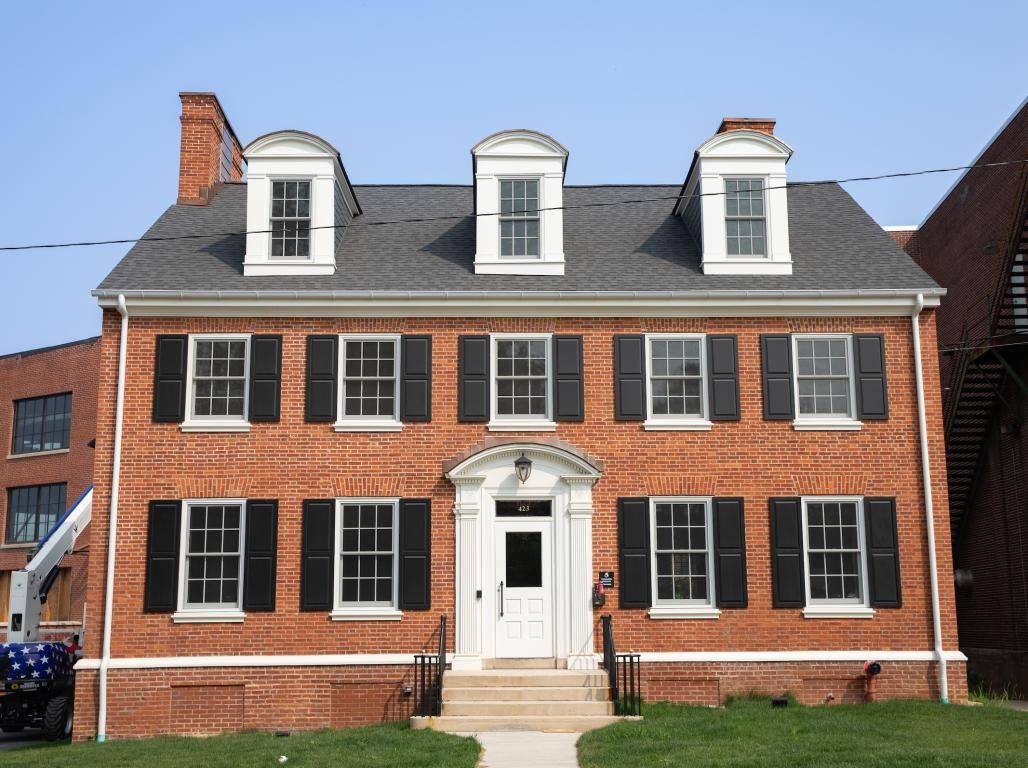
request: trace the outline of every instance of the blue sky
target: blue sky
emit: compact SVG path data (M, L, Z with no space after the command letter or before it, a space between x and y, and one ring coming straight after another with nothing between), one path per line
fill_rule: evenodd
M1021 2L685 2L355 3L195 3L19 3L7 6L1 37L0 245L126 237L141 234L175 198L178 166L178 91L215 90L243 143L269 130L298 127L322 135L339 147L354 183L470 182L469 147L498 128L529 127L550 133L571 149L567 183L678 183L684 178L693 148L714 132L722 115L774 116L781 136L797 150L789 166L791 180L835 178L965 164L973 158L1027 94L1028 65L1007 31L1028 25L1028 4ZM6 287L0 309L0 354L98 334L100 313L89 293L127 249L120 246L1 253ZM881 224L918 223L955 179L943 175L849 185L849 190Z

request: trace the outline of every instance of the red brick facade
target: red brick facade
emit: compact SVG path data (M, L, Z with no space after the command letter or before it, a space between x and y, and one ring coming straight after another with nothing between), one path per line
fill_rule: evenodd
M66 497L68 505L74 502L93 481L94 449L86 445L96 434L97 388L101 343L98 337L55 347L0 357L0 439L6 440L5 457L0 465L0 548L0 574L23 568L32 545L7 543L9 488L60 483L67 483ZM12 454L15 400L65 393L72 392L71 431L68 450ZM70 591L68 616L62 616L60 622L43 624L43 634L64 637L71 627L81 626L86 591L89 533L88 528L78 539L75 552L66 557L61 566L68 568L69 585L60 587ZM3 590L9 587L4 575L0 580ZM8 618L6 614L0 620L5 628ZM7 606L6 592L0 599Z
M486 425L457 422L457 339L460 334L523 331L584 335L585 421L558 424L556 437L601 460L604 473L593 489L593 569L617 569L616 501L619 497L650 495L728 495L745 497L749 606L724 610L717 620L652 620L645 610L619 610L616 586L602 612L612 612L619 651L684 652L882 650L929 651L933 642L910 320L906 317L836 318L571 319L425 318L381 319L174 319L131 317L129 328L112 642L112 658L178 656L415 653L431 642L441 613L454 618L454 488L443 475L443 463L489 435ZM231 669L111 670L107 733L113 737L212 729L316 727L404 716L399 690L404 667L272 667ZM279 500L276 612L248 614L243 624L173 624L169 615L142 613L148 501L192 497L270 498ZM424 496L432 499L431 611L407 611L400 622L331 622L326 613L298 611L302 500L341 496ZM873 619L808 619L801 610L772 608L768 498L812 494L896 496L903 608L878 610ZM183 433L177 425L152 423L155 339L159 333L237 332L283 334L281 421L254 425L243 434ZM406 424L400 433L335 433L329 425L304 422L306 335L345 332L432 334L432 422ZM889 419L865 422L859 432L803 432L762 417L760 333L809 331L884 333L889 394ZM716 423L710 432L648 432L637 422L614 421L613 335L626 332L703 332L738 334L742 420ZM717 701L734 692L792 690L806 700L832 691L839 700L851 696L861 663L644 664L648 696ZM100 651L120 318L109 310L104 316L93 540L99 554L91 563L86 657L96 659ZM936 519L946 520L946 490L934 317L927 311L921 319ZM886 663L880 689L887 696L936 696L934 665L924 662ZM953 650L957 641L948 531L944 523L936 527L945 647ZM95 733L96 691L91 671L81 678L77 696L76 739ZM232 706L198 726L195 702L222 695ZM950 697L957 702L967 697L960 663L951 665ZM359 687L360 697L337 695L348 684ZM225 686L214 691L191 689L197 686Z

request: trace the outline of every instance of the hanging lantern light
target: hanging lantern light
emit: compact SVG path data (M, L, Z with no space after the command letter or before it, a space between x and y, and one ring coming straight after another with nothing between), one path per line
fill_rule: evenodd
M515 471L520 483L524 484L530 477L532 469L532 461L522 452L521 456L514 462Z

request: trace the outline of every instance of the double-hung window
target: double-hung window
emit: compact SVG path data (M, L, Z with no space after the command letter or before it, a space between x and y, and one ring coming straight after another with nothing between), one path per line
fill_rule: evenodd
M764 181L759 178L726 178L724 181L725 187L727 250L728 256L741 256L762 257L767 256L766 217L764 198Z
M807 566L807 611L812 612L839 607L862 609L868 605L865 543L862 499L858 497L803 498L803 509Z
M400 338L395 335L368 335L364 336L341 336L340 343L341 386L340 390L339 429L387 429L400 427L399 406Z
M646 340L647 388L647 428L709 428L707 417L706 357L706 338L702 335L647 335Z
M711 498L682 497L678 498L650 498L653 582L654 612L679 610L709 613L714 609L714 576L711 564Z
M492 428L502 428L503 424L536 426L552 424L551 387L550 381L552 336L546 334L497 334L492 337L492 366L494 383Z
M14 404L14 424L12 454L17 454L67 449L70 443L71 413L72 393L65 393L49 396L16 400Z
M274 180L272 184L271 217L271 257L281 259L308 259L310 255L311 201L311 182L307 180Z
M398 499L372 499L340 499L337 506L336 543L335 613L344 618L348 615L359 617L390 617L394 612L398 617Z
M179 590L179 610L184 613L209 612L221 614L241 611L243 568L242 550L245 531L245 500L220 500L188 500L183 503L183 514L180 574L182 583Z
M66 483L9 488L8 493L8 507L5 542L9 544L29 544L34 543L47 534L65 510L67 487Z
M195 335L190 337L188 419L195 424L245 424L247 420L247 410L249 363L249 334L225 334L221 335Z
M538 179L503 179L499 181L500 191L500 258L538 258L540 254L539 243L540 234L539 187L540 183Z
M794 368L796 377L797 421L851 421L855 419L852 338L848 335L794 335Z

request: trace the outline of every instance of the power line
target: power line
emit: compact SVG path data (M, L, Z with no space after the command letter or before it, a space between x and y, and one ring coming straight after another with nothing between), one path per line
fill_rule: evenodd
M160 242L223 237L236 237L251 234L271 234L271 229L256 230L165 236L146 236L103 240L36 244L12 246L0 246L0 251L15 251L37 249L50 249L106 245L129 244L141 242ZM783 185L764 187L769 191L791 188L798 188L912 177L1028 163L1028 158L970 165L834 179L790 183ZM687 201L696 198L727 195L727 191L707 192L620 200L538 208L536 212L561 211L669 201ZM502 215L497 211L410 218L308 227L308 231L324 229L352 229L403 224L412 224Z
M978 344L971 342L961 342L951 346L940 346L940 351L944 353L950 353L964 351L974 351L981 350L985 351L995 349L1007 347L1023 346L1028 345L1028 339L1027 340L993 344Z

